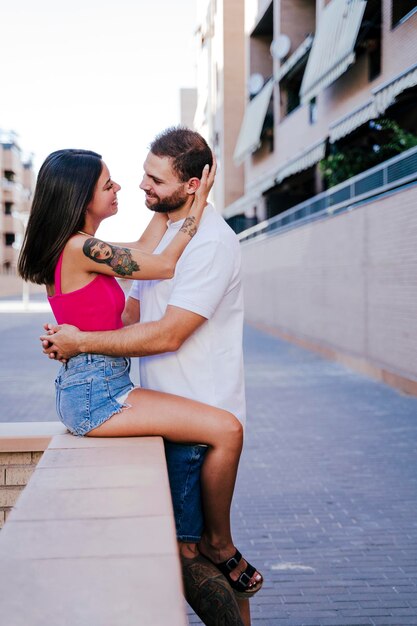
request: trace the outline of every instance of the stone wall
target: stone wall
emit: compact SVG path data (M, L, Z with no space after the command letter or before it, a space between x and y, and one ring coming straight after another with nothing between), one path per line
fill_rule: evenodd
M66 428L59 422L16 422L8 423L0 422L0 529L4 526L7 517L30 478L36 466L54 435L66 433Z
M15 504L20 493L24 488L43 453L39 451L28 451L20 452L0 452L0 528L2 528L7 518L7 516Z

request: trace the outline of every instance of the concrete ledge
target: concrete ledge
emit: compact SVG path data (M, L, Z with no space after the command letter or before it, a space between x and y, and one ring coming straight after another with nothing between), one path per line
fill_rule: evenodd
M83 626L131 626L141 624L185 626L186 622L181 586L181 577L170 494L162 439L157 437L100 439L96 438L78 438L68 434L56 434L42 455L26 487L21 493L0 534L0 578L2 582L2 622L17 626L53 626L60 624ZM16 432L10 426L9 437L16 437ZM48 436L35 428L38 437Z

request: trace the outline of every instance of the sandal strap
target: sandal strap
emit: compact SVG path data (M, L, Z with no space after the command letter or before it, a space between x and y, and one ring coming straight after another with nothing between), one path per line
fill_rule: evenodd
M242 558L242 554L236 549L235 554L230 558L220 563L216 563L212 562L215 567L225 576L233 590L237 593L241 593L243 597L252 597L262 586L263 578L254 587L248 589L250 581L257 570L255 567L246 561L247 565L244 571L240 573L239 577L236 581L230 577L230 573L237 568Z
M242 558L241 554L237 549L235 553L230 559L219 564L218 567L223 568L228 572L232 572L239 564L239 563Z
M240 586L239 590L245 591L248 587L250 581L253 575L255 574L256 570L252 565L248 563L246 568L245 569L241 574L237 580L236 583Z
M239 564L242 558L242 555L237 549L235 554L230 558L228 560L215 565L226 577L232 587L238 591L247 591L249 583L256 571L256 568L247 562L247 565L244 571L242 572L237 580L232 580L229 575Z

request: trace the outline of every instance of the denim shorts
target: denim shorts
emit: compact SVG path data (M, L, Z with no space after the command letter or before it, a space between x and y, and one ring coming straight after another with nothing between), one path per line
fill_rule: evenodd
M207 450L206 446L178 444L165 441L165 449L176 527L178 541L194 543L200 540L204 525L200 486L200 477L201 467Z
M81 354L72 358L60 368L55 382L56 392L56 409L61 420L72 434L82 436L101 424L128 405L117 401L134 387L129 375L130 369L130 359L122 357L112 357L101 355Z

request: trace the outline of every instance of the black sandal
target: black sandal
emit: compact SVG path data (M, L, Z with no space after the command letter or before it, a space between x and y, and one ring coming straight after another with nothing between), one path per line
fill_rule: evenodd
M263 578L258 582L255 583L252 587L248 587L250 581L257 569L247 562L247 565L245 569L240 575L238 579L234 580L230 577L230 573L237 568L242 558L241 553L236 549L235 553L232 557L225 561L220 563L214 563L212 562L227 579L230 585L234 591L236 596L240 598L250 598L261 589L263 582Z

